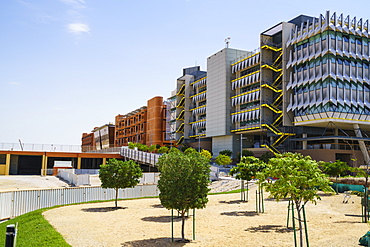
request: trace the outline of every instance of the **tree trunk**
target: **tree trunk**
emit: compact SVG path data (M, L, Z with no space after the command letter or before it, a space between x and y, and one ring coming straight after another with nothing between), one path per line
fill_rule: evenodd
M115 206L117 209L118 205L117 207L118 195L118 188L116 188L116 192L115 201Z
M185 224L185 212L187 211L183 210L181 211L182 225L182 230L181 232L182 236L182 240L180 241L185 242L185 236L184 232Z
M300 240L299 238L300 247L303 247L303 230L301 218L302 218L301 215L301 208L299 203L295 202L297 213L299 226L299 230Z

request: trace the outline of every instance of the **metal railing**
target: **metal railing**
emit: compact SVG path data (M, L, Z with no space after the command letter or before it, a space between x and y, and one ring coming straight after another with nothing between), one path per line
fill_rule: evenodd
M80 152L81 150L81 146L77 145L71 145L51 144L39 144L19 143L0 143L0 150L15 151L35 151L56 152Z
M136 150L132 149L124 148L122 146L120 155L126 158L131 159L140 163L149 164L153 166L155 166L158 161L158 158L163 154L150 153Z

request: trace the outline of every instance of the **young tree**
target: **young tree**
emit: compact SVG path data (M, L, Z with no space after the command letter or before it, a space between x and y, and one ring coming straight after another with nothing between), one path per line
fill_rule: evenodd
M225 155L231 157L232 155L232 151L230 150L223 150L218 153L221 155Z
M154 145L149 146L148 150L149 152L153 152L157 149L157 145L156 145L152 144Z
M257 158L253 156L248 156L246 157L242 157L242 159L241 163L238 163L237 166L231 169L229 174L232 176L236 174L236 179L245 180L247 181L247 190L249 181L256 177L257 173L257 172L261 172L266 166L264 162ZM241 188L241 193L243 193L243 188ZM247 195L247 199L248 201L248 197ZM243 186L243 181L242 184Z
M138 164L131 160L127 161L123 161L115 159L109 159L105 165L101 165L99 172L99 177L102 183L101 188L111 188L115 189L116 193L115 202L115 206L117 209L118 191L121 188L128 188L135 187L139 182L139 180L142 176L142 170Z
M132 142L128 142L128 148L130 149L134 149L136 146L136 144Z
M148 151L149 147L146 145L141 143L137 143L137 145L138 149L145 152Z
M216 157L215 162L219 165L223 165L225 166L231 163L232 161L230 157L229 156L220 154L220 155Z
M260 175L263 180L262 184L270 195L278 201L285 198L289 198L294 204L297 212L300 235L300 246L303 246L302 210L305 204L310 201L316 204L316 201L321 199L317 192L319 189L325 192L333 192L333 189L329 185L329 180L320 170L316 161L312 160L310 156L303 156L302 154L294 153L287 153L283 154L278 154L276 158L271 158L268 165ZM277 177L278 179L273 183L269 183L264 180L268 177Z
M208 150L202 149L200 153L200 154L210 160L212 157L212 155Z
M209 191L208 187L209 183L210 169L209 160L203 156L196 152L189 152L185 154L179 151L173 151L163 155L158 160L158 169L160 172L160 178L158 182L158 187L160 191L159 197L163 206L168 209L174 209L178 211L182 220L182 242L186 242L184 233L185 223L185 213L190 209L203 209L208 201L207 194Z
M337 186L336 187L336 192L338 195L338 177L346 175L347 173L353 170L347 163L339 160L336 160L336 162L319 162L319 165L322 171L332 177L335 177Z
M190 147L188 148L184 151L185 156L186 155L193 153L198 153L196 152L198 151L193 148Z
M158 153L167 153L169 149L169 148L165 146L161 146L163 147L158 148Z

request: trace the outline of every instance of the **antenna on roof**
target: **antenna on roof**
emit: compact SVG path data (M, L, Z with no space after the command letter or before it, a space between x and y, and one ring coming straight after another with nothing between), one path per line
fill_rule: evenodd
M228 48L229 47L229 43L231 38L229 37L224 40L225 44L225 47Z

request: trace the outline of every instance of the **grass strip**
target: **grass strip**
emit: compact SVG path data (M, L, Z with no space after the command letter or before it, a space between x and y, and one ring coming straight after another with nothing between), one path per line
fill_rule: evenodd
M5 240L6 226L12 224L18 224L17 239L16 238L17 247L41 246L57 246L59 247L70 246L64 239L62 235L53 228L53 227L42 215L43 212L50 209L55 207L45 208L36 210L14 218L10 220L4 222L0 224L0 246L5 246Z

